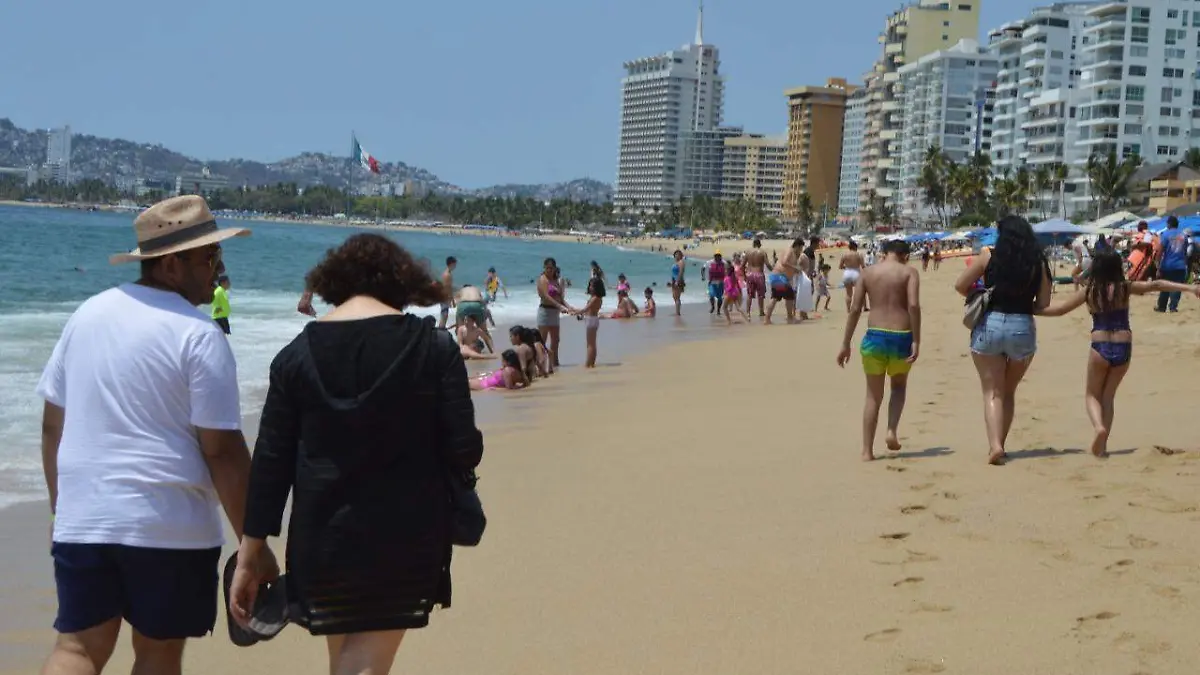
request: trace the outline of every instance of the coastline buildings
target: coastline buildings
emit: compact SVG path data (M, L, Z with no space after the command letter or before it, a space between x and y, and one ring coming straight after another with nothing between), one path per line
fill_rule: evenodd
M924 205L924 192L919 183L927 150L933 146L939 146L950 162L962 164L977 152L991 152L991 143L986 134L992 123L992 87L996 79L998 61L974 40L963 39L949 49L931 53L901 68L900 73L903 136L900 140L900 152L896 155L899 172L898 216L924 223L935 215Z
M229 181L226 177L214 174L210 170L206 164L199 172L185 172L177 175L174 187L176 195L192 194L207 195L218 189L224 189L229 187Z
M800 195L807 194L813 206L819 209L823 204L832 212L838 208L843 139L847 100L858 88L841 78L830 78L824 86L806 86L784 91L788 100L789 120L787 143L788 148L784 185L782 217L785 221L795 223L799 218Z
M1085 27L1093 23L1087 13L1097 5L1093 2L1068 2L1035 9L1024 19L1006 24L990 32L988 49L999 61L996 88L991 160L994 172L1016 171L1023 167L1035 172L1041 167L1076 166L1087 161L1087 148L1079 144L1078 108L1084 93L1080 87L1082 45ZM1042 213L1056 212L1062 200L1056 188L1043 193L1032 195L1031 208ZM1064 192L1074 192L1083 175L1078 174L1074 181L1064 186ZM1063 218L1070 213L1058 213Z
M1188 149L1200 146L1195 126L1196 108L1200 106L1200 89L1197 85L1196 69L1200 54L1197 38L1200 33L1200 6L1190 0L1145 0L1135 4L1112 2L1097 4L1087 11L1088 24L1083 30L1081 45L1080 103L1077 108L1078 140L1085 154L1073 161L1076 171L1083 173L1089 155L1114 153L1119 159L1138 154L1149 165L1181 161ZM1089 184L1085 178L1071 200L1076 211L1089 212L1093 208Z
M61 183L70 183L72 177L71 166L72 136L71 129L68 125L58 128L49 130L47 137L47 157L40 177L45 180L52 180Z
M755 134L748 134L724 139L723 173L721 199L731 201L743 198L755 202L768 216L779 218L784 214L785 168L789 160L789 139L784 137L767 137Z
M689 133L714 131L722 122L724 83L719 71L720 62L718 48L703 41L703 10L701 6L694 42L679 49L625 63L625 76L622 81L621 127L617 186L614 205L617 209L638 211L664 207L684 194L684 164ZM702 138L705 143L713 139Z
M838 214L851 217L859 211L859 194L861 183L860 168L866 122L866 111L869 95L867 88L858 88L847 100L844 120L841 153L841 165L839 177Z
M683 175L683 183L681 197L689 199L700 195L720 197L723 174L722 166L726 147L725 143L726 139L743 135L744 131L741 127L722 127L707 131L692 131L687 133L684 140Z
M980 0L920 0L890 14L878 41L883 45L882 54L865 78L869 92L860 169L859 206L865 208L873 195L888 200L895 200L899 183L899 170L896 157L899 153L902 125L901 94L899 68L908 63L913 63L929 53L951 47L963 39L977 39L979 28Z

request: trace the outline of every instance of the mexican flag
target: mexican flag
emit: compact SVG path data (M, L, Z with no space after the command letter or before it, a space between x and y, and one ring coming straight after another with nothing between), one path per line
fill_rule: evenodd
M352 134L352 158L358 161L361 166L373 173L380 174L380 168L378 160L363 149L357 140Z

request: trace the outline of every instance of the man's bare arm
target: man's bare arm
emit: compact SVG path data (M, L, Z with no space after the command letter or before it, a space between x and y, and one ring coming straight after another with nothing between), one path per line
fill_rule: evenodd
M860 320L865 302L867 286L865 277L860 283L855 285L855 289L852 298L850 311L847 317L843 341L843 349L849 349L858 324Z
M919 346L921 339L921 311L919 293L920 295L920 276L915 269L909 268L908 280L906 289L910 327L913 337L914 350Z
M57 468L58 452L63 430L65 415L65 409L45 401L43 410L41 444L41 448L44 474L49 496L50 506L52 513L56 512L58 489L57 482L58 472Z
M240 430L197 429L202 453L211 475L214 486L231 525L238 539L242 538L251 463L251 457L244 436Z

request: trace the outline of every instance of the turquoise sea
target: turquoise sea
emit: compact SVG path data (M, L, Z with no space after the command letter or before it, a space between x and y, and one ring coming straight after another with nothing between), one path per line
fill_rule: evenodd
M110 266L108 256L134 247L133 214L0 206L0 431L5 441L0 448L0 505L44 496L39 449L40 400L34 392L42 369L69 315L88 296L137 277L136 265ZM268 366L274 355L300 331L308 319L295 311L304 276L325 251L358 230L347 228L260 222L221 221L221 225L251 227L253 236L226 242L224 259L232 282L232 344L238 363L243 415L254 415L265 393ZM666 315L672 302L665 286L671 265L667 255L624 250L619 247L465 235L387 232L440 274L447 255L459 258L456 282L482 284L488 267L495 266L510 293L493 307L499 344L506 343L506 326L533 321L538 301L531 282L540 271L544 257L555 257L565 276L576 281L567 301L581 301L591 259L599 262L613 285L618 273L625 273L635 290L656 284L656 295ZM606 330L607 336L635 336L623 344L644 342L638 335L655 322L612 322L631 324ZM564 366L579 358L574 339L564 335ZM694 283L686 299L703 303L702 285ZM620 357L602 345L601 360ZM657 325L680 327L664 317Z

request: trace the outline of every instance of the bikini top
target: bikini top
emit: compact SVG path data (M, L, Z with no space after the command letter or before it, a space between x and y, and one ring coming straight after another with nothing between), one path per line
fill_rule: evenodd
M1114 332L1119 331L1131 331L1131 327L1128 308L1096 313L1092 313L1093 325L1092 331Z

